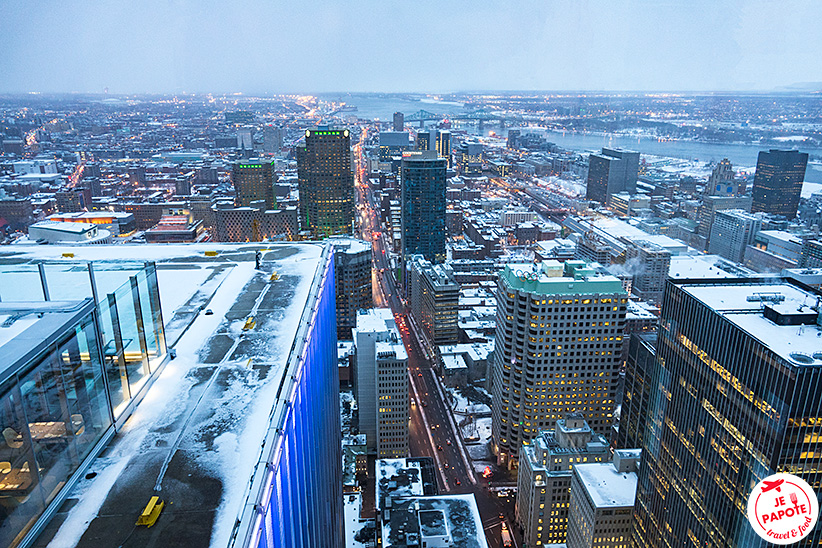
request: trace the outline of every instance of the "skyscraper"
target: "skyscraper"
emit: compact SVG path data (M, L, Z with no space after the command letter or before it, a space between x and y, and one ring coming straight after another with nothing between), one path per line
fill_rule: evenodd
M735 181L735 174L731 162L726 158L716 165L709 179L706 189L706 194L713 196L734 196L737 194L738 186Z
M449 169L451 166L451 135L450 131L436 131L435 147L439 156L446 159L446 164Z
M416 150L435 150L440 157L446 159L446 163L447 167L451 168L451 131L431 130L417 132Z
M712 254L717 254L733 262L742 263L745 255L746 247L753 242L761 228L762 222L760 216L747 213L743 210L717 211L712 227L708 250Z
M358 312L353 336L356 349L356 365L355 376L356 396L359 412L359 430L366 435L366 443L369 451L375 451L380 458L396 458L408 456L408 431L409 399L407 355L395 323L392 311L386 308L365 310Z
M266 153L276 153L283 147L283 129L269 124L264 127L263 136L263 148Z
M305 131L305 145L297 148L298 181L303 228L312 232L315 237L336 234L347 234L351 231L354 218L354 181L351 166L351 155L349 129L330 129L324 126L319 126Z
M393 115L393 128L392 128L394 132L398 132L403 131L404 127L404 114L401 112L395 112Z
M237 160L232 166L232 180L235 190L235 203L241 207L249 207L253 202L264 201L266 210L273 209L277 207L274 189L277 179L273 161L267 161L259 159Z
M638 471L641 450L616 450L612 463L591 463L574 465L568 516L567 548L631 548L632 516L635 499Z
M253 151L254 147L253 140L253 127L243 127L238 130L237 137L237 149L248 151Z
M421 254L426 259L434 263L442 263L446 257L445 243L446 163L444 159L438 157L435 151L404 152L401 169L402 235L402 249L403 259L407 260L411 255Z
M819 488L822 430L822 399L819 395L822 362L819 300L822 294L787 278L679 280L670 278L666 287L652 373L647 376L650 394L635 509L634 542L636 547L705 546L737 547L765 546L748 523L745 504L756 482L776 472L794 473ZM817 528L803 545L817 545L822 539L822 529Z
M533 439L539 431L551 427L568 413L579 412L595 432L607 433L611 425L615 402L627 305L627 294L618 278L598 274L583 261L545 261L538 264L508 264L499 276L497 294L496 346L492 377L492 445L499 463L510 465L516 460L522 443Z
M656 350L656 332L631 334L629 343L625 368L625 376L619 424L617 435L617 448L625 449L642 447L645 425L648 419L648 407L652 392L649 377L652 373Z
M753 197L752 212L762 212L784 216L790 220L796 217L809 154L793 150L782 150L772 149L768 152L763 151L759 153L753 188Z
M332 242L335 248L335 272L337 315L337 340L352 340L352 330L356 325L357 311L364 309L368 309L373 306L372 295L372 266L371 243L353 238L333 238Z
M432 150L431 144L432 144L432 131L419 131L416 136L416 150L421 151Z
M434 265L418 255L409 259L406 264L408 287L408 299L411 315L428 340L435 345L455 344L459 342L458 314L460 285L455 279L453 269L447 264Z
M633 274L632 291L635 295L646 301L655 302L661 300L670 268L671 258L671 252L659 245L645 240L631 239L625 251L626 264L631 265Z
M612 194L622 192L635 193L639 162L639 152L616 149L603 148L601 154L591 154L589 158L589 166L586 195L587 199L597 201L604 204L608 202Z
M409 149L410 145L409 136L406 132L381 132L379 135L379 158L380 162L390 162L393 156L402 156L402 153Z

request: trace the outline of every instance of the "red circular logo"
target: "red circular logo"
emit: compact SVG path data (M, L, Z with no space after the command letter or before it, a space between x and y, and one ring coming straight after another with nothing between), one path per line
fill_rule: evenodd
M785 545L797 542L809 535L818 521L819 504L813 489L802 479L791 474L779 473L767 477L756 485L749 496L747 510L750 523L759 536L772 544Z

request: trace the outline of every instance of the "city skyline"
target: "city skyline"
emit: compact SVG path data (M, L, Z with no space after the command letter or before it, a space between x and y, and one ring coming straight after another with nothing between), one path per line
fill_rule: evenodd
M0 92L47 92L176 93L185 92L241 93L328 92L340 90L394 92L493 90L589 90L634 91L775 90L822 80L822 61L814 53L822 48L822 40L815 31L821 18L813 2L798 0L776 4L753 2L662 4L636 0L618 7L596 0L579 3L525 3L516 11L482 1L470 9L425 2L395 7L369 2L350 9L326 1L282 7L250 0L238 5L195 5L183 0L172 5L152 1L135 6L119 1L84 6L47 3L0 6L0 71L5 75Z

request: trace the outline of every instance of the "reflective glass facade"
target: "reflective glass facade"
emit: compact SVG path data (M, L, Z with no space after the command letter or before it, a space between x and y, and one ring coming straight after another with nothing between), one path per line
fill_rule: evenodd
M655 359L644 373L647 380L648 410L642 442L643 451L635 506L634 541L636 547L702 546L741 547L765 546L748 522L746 511L747 498L757 482L776 472L788 472L802 477L819 493L822 475L822 354L804 357L799 348L822 348L816 326L767 322L767 307L798 294L794 302L815 301L819 294L784 279L772 278L760 280L669 280L664 297ZM822 540L822 529L817 527L801 546L818 545ZM796 303L782 309L795 316ZM783 348L795 348L785 355Z
M15 335L6 339L1 351L4 359L0 367L0 541L0 547L28 546L55 509L60 505L70 487L114 433L114 425L127 419L129 407L148 378L163 363L166 351L155 268L150 263L95 307L93 300L42 303L7 303L0 305L0 315L5 319L3 328L21 327Z
M402 249L404 258L419 254L432 263L443 263L446 258L445 244L446 162L443 158L438 158L435 151L408 153L403 154L401 176L402 210Z

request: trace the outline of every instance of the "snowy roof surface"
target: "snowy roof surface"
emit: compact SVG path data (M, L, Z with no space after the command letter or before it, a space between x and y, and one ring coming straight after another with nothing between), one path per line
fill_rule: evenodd
M669 277L674 278L727 278L754 276L757 274L744 267L730 263L718 255L703 255L673 255L670 262Z
M758 300L749 301L755 294L772 295L780 295L785 298L779 304L779 308L797 310L802 307L805 313L814 313L809 307L816 304L817 295L775 278L772 283L753 284L681 285L682 289L748 333L778 355L795 364L799 363L790 355L798 353L806 355L811 361L807 365L822 366L822 339L819 335L820 331L813 325L778 325L763 316L762 312L763 302Z
M398 497L424 495L424 487L420 463L415 461L410 461L404 458L398 459L381 459L376 461L377 495L377 508L384 508L385 497Z
M435 539L444 537L449 540L448 546L455 548L484 548L488 546L474 494L457 495L410 497L392 501L392 506L387 519L383 519L382 532L383 544L385 548L405 548L409 536L417 535L418 540L424 540L428 537L433 537L429 545L440 545Z
M601 508L633 507L636 495L637 477L636 472L618 472L613 463L595 463L575 465L575 470L595 507Z
M317 273L321 274L323 246L315 244L226 245L194 244L161 246L98 246L94 249L61 246L34 250L38 257L56 259L70 248L76 259L108 260L108 276L129 274L129 262L122 264L124 271L114 269L119 260L157 260L160 295L169 346L176 350L176 359L170 361L107 450L90 465L96 477L81 480L67 496L78 501L65 516L58 530L47 532L49 547L97 547L107 531L130 530L152 492L161 465L175 443L179 444L168 465L162 487L167 501L164 517L150 531L158 546L209 546L225 548L240 512L276 399L298 326ZM241 336L245 319L253 314L257 327ZM262 270L255 270L255 250L262 250ZM178 276L166 277L166 285L162 273L177 272ZM272 271L279 273L279 280L270 281ZM167 300L175 306L166 316ZM203 254L218 249L216 258ZM214 312L209 315L201 312L206 306Z

